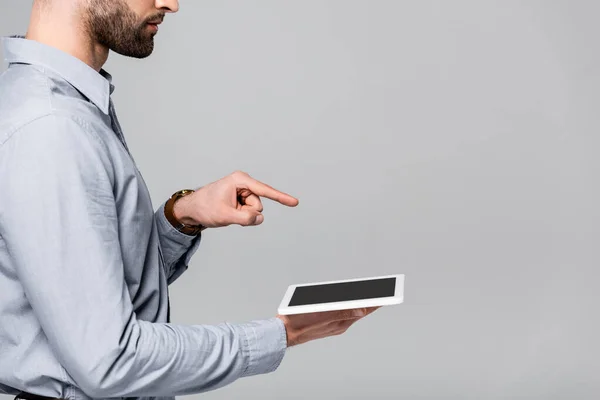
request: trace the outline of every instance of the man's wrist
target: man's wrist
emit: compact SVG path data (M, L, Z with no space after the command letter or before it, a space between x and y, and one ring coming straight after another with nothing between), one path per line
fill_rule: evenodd
M197 221L187 215L189 215L188 209L189 211L189 203L191 199L188 195L175 200L173 207L173 214L176 220L186 225L199 225Z
M191 197L190 195L195 191L187 189L174 193L165 204L164 211L165 216L169 223L179 232L192 236L198 235L205 227L195 222L192 218L188 217L189 213Z

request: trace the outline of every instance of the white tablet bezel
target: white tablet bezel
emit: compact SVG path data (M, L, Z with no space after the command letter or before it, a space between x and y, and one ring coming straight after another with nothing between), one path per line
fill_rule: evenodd
M358 308L399 304L403 302L404 286L405 274L394 274L359 278L355 278L307 283L291 285L288 287L278 308L278 314L284 315L308 313ZM346 282L391 278L396 278L395 292L393 296L386 297L347 301L325 303L297 306L287 306L296 288L304 286L322 285L326 284Z

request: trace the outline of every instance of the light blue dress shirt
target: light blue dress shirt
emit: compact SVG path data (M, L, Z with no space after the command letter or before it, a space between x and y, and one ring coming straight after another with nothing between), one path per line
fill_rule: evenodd
M155 212L147 188L127 147L111 98L114 87L110 75L102 69L99 73L75 57L37 42L16 36L1 38L9 68L0 75L0 392L15 394L22 391L45 396L73 399L136 397L169 398L217 389L242 377L272 372L278 368L287 348L285 328L281 320L276 317L236 324L202 325L180 325L169 322L168 285L181 276L199 245L201 239L180 233L171 226L164 216L164 202Z

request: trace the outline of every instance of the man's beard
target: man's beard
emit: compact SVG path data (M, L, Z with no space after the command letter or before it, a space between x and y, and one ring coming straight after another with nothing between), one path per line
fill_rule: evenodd
M88 0L85 12L85 26L90 35L92 40L119 54L130 57L139 58L146 58L154 51L154 34L148 31L147 22L163 19L164 13L159 13L140 21L137 15L124 0Z

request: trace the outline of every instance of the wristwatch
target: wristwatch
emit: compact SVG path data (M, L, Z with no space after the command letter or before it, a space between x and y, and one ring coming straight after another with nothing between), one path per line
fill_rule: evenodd
M192 194L195 191L191 189L184 189L176 192L172 195L166 203L164 209L164 213L166 218L171 224L175 229L182 233L192 236L195 236L207 228L202 225L188 225L184 224L177 220L173 213L173 209L176 201L182 197Z

